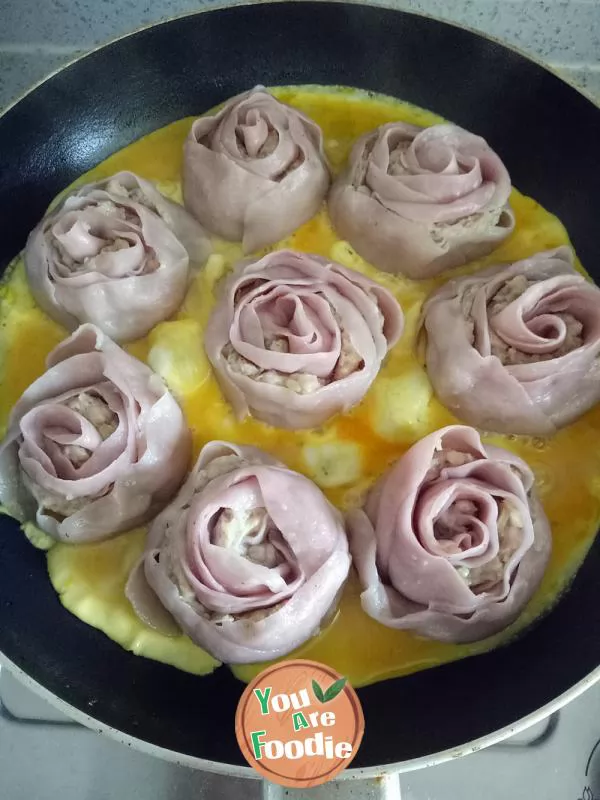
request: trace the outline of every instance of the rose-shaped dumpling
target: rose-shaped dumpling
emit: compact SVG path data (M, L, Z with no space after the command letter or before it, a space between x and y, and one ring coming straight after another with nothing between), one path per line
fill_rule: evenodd
M349 514L350 547L362 586L361 603L367 614L388 627L411 630L426 637L449 642L465 642L483 639L507 627L517 618L540 583L550 555L551 539L549 524L533 489L533 474L520 458L498 447L484 446L474 428L450 426L427 436L412 447L373 488L363 509Z
M12 410L7 435L0 445L0 503L19 521L31 521L55 539L75 543L96 541L146 522L160 510L180 486L189 465L191 438L181 410L158 376L145 365L125 352L94 326L86 323L51 352L47 360L47 371L26 390Z
M429 377L440 400L462 420L485 430L516 434L551 435L559 428L571 422L600 400L600 289L574 270L570 248L561 247L512 264L502 265L449 281L426 301L423 314L426 361Z
M317 633L332 614L349 571L350 559L343 519L314 483L257 449L213 441L204 447L196 464L174 501L156 518L149 531L145 554L128 579L127 594L141 619L166 633L180 628L216 658L227 663L257 662L285 655Z
M502 161L483 139L453 125L435 125L425 129L401 122L384 125L359 139L352 151L347 169L335 180L329 196L329 213L336 231L363 257L381 269L416 279L426 278L491 252L514 229L514 216L508 204L511 187L510 177Z
M317 213L329 186L330 175L323 151L322 133L317 124L295 109L279 101L259 88L230 100L216 116L201 117L194 122L184 148L183 188L185 205L207 229L229 240L242 241L244 252L248 253L274 243L288 235Z
M116 341L123 342L143 336L154 326L174 313L182 303L188 286L190 262L200 265L206 260L210 250L209 240L198 222L181 206L167 199L149 182L129 172L121 172L107 179L81 187L48 213L29 236L24 255L27 277L34 298L47 314L70 330L85 322L94 324Z
M388 350L399 338L403 325L402 311L395 299L387 290L360 274L319 256L285 250L274 252L257 261L242 262L228 281L205 331L205 348L225 395L241 420L248 413L276 427L295 429L316 427L336 413L346 411L360 401L373 381Z

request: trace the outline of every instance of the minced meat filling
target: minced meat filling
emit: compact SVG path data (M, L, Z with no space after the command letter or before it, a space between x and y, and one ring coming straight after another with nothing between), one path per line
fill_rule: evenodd
M364 362L353 346L350 336L340 325L341 335L340 355L329 378L321 378L309 373L298 372L289 374L273 370L264 370L238 353L230 342L224 349L223 354L230 369L239 374L267 384L284 387L302 395L313 393L329 383L346 377L362 368ZM280 336L268 338L265 342L266 349L284 354L290 352L287 338Z

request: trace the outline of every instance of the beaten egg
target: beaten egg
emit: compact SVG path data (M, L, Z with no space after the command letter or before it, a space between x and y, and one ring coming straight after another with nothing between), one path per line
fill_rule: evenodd
M287 247L320 254L362 273L384 285L397 297L405 313L406 329L362 403L350 413L333 419L320 429L296 432L272 428L252 419L238 422L218 389L203 348L203 332L215 301L217 284L242 254L239 245L218 241L205 267L196 275L183 305L174 318L155 327L148 336L125 347L160 374L180 403L193 433L195 455L208 440L219 439L258 446L314 480L333 504L344 510L361 502L371 484L418 439L439 428L457 421L436 399L416 349L421 304L431 291L446 280L446 275L420 283L378 272L335 235L325 209L274 248ZM484 440L512 450L531 465L553 534L553 554L541 586L519 619L503 632L482 642L464 645L443 644L384 627L361 611L358 580L352 572L334 618L322 632L291 655L329 663L357 686L405 674L485 651L511 638L551 606L569 582L593 540L600 517L600 405L548 440L484 434ZM56 544L29 523L23 529L34 545L47 550L49 576L66 609L134 653L201 675L213 670L219 663L185 636L167 637L148 628L137 618L123 592L128 573L144 548L143 528L99 544L83 545ZM22 260L17 259L0 288L0 361L3 381L0 396L0 434L5 432L10 410L26 387L44 372L45 357L67 332L45 316L35 304L27 286ZM340 169L357 137L388 121L401 120L425 126L442 121L435 114L398 101L353 90L318 87L275 88L272 93L311 116L323 129L326 151L335 172ZM163 193L181 202L182 144L193 120L189 117L162 128L120 151L78 180L77 185L128 169L156 182ZM556 217L514 188L511 201L516 217L516 231L492 254L458 271L468 273L491 263L516 261L539 251L569 243L568 234ZM234 674L247 682L266 665L232 666Z

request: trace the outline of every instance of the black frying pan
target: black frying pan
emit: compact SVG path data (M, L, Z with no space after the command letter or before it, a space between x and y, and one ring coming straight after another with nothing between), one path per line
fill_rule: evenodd
M256 84L345 84L393 95L435 111L484 136L506 162L515 185L561 217L586 268L600 282L598 226L600 218L600 110L572 88L541 67L497 43L436 20L380 8L341 3L297 2L242 6L189 16L158 25L104 47L58 73L11 108L0 120L0 270L14 257L53 196L83 172L139 137L178 118L199 113ZM7 659L56 696L104 725L147 743L200 759L236 765L244 763L234 737L234 710L243 688L224 667L202 679L130 654L62 609L46 574L44 554L34 550L10 518L0 520L0 650ZM600 667L600 541L596 541L568 594L548 616L518 641L501 650L360 690L366 721L366 736L352 767L372 767L421 757L456 747L508 725L546 705Z

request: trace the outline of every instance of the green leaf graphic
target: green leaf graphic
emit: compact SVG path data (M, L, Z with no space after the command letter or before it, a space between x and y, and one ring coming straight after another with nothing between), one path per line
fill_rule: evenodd
M324 693L324 703L334 699L341 692L345 685L347 681L346 677L342 677L334 682Z
M324 694L320 686L317 681L313 678L312 685L313 691L316 697L321 703L325 702Z
M348 678L342 677L330 685L324 693L322 689L316 680L312 679L312 686L315 696L319 702L326 703L334 699L343 690Z

